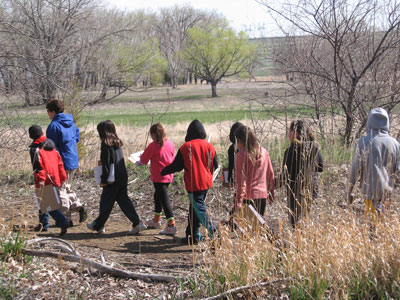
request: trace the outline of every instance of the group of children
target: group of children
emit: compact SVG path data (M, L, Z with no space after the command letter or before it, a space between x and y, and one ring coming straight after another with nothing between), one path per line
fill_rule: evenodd
M168 222L160 234L175 235L177 230L173 212L168 196L168 186L172 182L174 173L184 170L184 181L189 200L188 223L183 240L185 244L197 244L201 239L199 228L202 224L207 230L209 237L213 238L218 229L207 211L205 200L208 190L213 186L213 173L218 167L217 155L213 145L206 140L206 132L201 122L197 120L192 121L188 127L185 142L174 155L174 145L167 139L163 126L159 123L152 125L150 131L152 141L141 155L139 165L146 165L150 161L151 180L154 186L154 217L144 222L140 219L128 194L128 176L121 148L123 144L117 135L114 123L109 120L98 123L97 129L101 142L101 164L102 168L101 185L103 189L100 200L99 217L86 225L89 229L101 233L105 232L104 226L116 201L133 225L129 233L135 234L148 228L161 228L161 218L163 210ZM267 150L263 148L252 130L239 122L233 124L230 133L231 146L228 151L229 161L228 181L236 185L234 202L232 212L239 210L246 204L250 204L263 216L268 201L273 202L275 188L285 186L287 191L289 223L295 228L300 218L310 212L311 205L318 193L318 172L323 172L323 159L310 127L302 120L292 121L289 130L290 145L284 153L282 169L278 176L274 174L272 164ZM377 208L379 203L390 195L393 187L393 177L400 170L399 143L388 135L389 121L387 114L383 109L376 109L370 112L367 125L367 137L360 140L354 159L351 176L350 194L358 178L362 178L362 189L372 207ZM51 140L41 135L38 125L34 125L28 130L33 141L32 148L38 145L49 154L41 156L40 165L36 165L33 159L36 185L50 184L40 169L45 169L53 185L59 186L68 179L63 169L63 164ZM53 211L51 214L64 233L69 224L63 215ZM113 182L108 182L110 172L114 172ZM46 160L54 166L48 171Z

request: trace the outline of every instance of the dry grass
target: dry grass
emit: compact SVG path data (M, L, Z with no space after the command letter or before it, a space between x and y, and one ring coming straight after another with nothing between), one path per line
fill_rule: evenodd
M372 232L369 226L354 211L337 208L334 212L322 214L318 221L312 218L303 221L297 230L288 230L283 220L279 220L279 227L275 232L277 239L273 240L265 231L258 234L248 234L244 235L236 234L232 239L232 233L226 228L221 230L220 243L216 250L210 248L205 252L203 272L201 277L206 288L206 293L218 293L234 287L265 281L273 281L277 279L286 279L286 285L277 287L280 293L285 292L293 299L356 299L394 298L400 297L400 226L398 213L388 211L385 217L378 225L376 231ZM273 293L274 288L268 292Z

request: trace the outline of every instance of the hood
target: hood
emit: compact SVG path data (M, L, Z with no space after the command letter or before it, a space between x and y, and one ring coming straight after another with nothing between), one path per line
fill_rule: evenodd
M367 134L368 134L372 131L376 131L384 133L388 133L390 127L388 114L385 109L381 108L375 108L370 111L367 121Z
M28 147L33 148L39 147L47 151L50 151L56 148L55 145L55 144L52 140L45 137L46 136L41 136L41 137L37 139Z
M185 138L185 142L187 142L196 139L205 139L206 137L206 133L204 128L202 124L199 120L196 119L192 121L188 127L187 132L187 134Z
M55 115L52 121L53 121L57 122L63 126L63 127L68 128L74 125L74 120L72 114L69 114L59 113Z
M230 138L231 143L235 143L235 138L234 133L237 128L243 125L241 122L237 122L233 124L230 130L229 138Z

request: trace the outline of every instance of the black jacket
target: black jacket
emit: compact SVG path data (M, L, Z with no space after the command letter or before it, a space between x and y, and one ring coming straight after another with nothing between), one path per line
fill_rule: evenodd
M235 160L235 137L234 132L235 134L236 129L243 125L241 122L236 122L231 126L229 137L232 144L231 145L228 150L228 180L229 182L233 182L233 172L235 164L234 162Z
M113 146L109 146L102 142L101 145L101 158L102 168L101 183L105 184L109 183L107 181L109 175L110 169L110 165L114 163L115 177L115 183L122 185L126 185L128 180L128 176L124 159L123 154L121 147Z

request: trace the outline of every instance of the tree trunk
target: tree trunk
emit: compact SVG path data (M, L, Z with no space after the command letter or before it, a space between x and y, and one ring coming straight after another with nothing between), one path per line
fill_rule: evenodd
M212 97L217 97L217 94L216 89L217 83L215 82L210 82L211 86L212 93Z
M348 147L351 145L352 139L351 140L353 125L353 118L350 114L346 114L346 122L344 136L344 144Z

